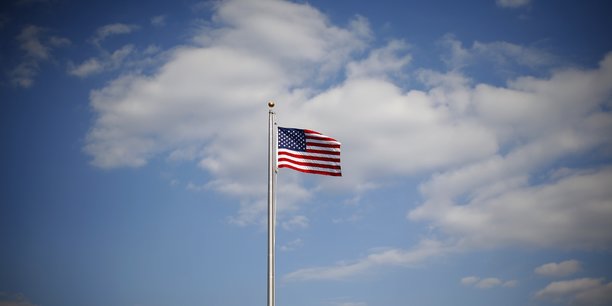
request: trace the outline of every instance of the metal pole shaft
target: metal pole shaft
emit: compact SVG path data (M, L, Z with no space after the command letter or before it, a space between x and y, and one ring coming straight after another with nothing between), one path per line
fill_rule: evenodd
M268 153L268 273L267 296L268 306L275 306L275 224L276 215L275 198L275 185L276 177L275 166L276 152L274 134L275 113L273 112L274 102L268 102L269 110L269 135L268 140L269 144Z

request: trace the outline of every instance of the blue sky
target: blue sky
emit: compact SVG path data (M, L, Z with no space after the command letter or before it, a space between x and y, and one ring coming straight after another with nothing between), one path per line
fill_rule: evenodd
M342 141L343 178L322 177L281 169L278 180L277 299L278 305L368 306L399 305L612 305L612 162L612 51L610 5L605 1L486 0L478 1L260 1L117 1L22 0L3 2L0 11L0 143L0 306L143 305L241 305L266 303L266 191L267 100L276 100L279 125L314 129Z

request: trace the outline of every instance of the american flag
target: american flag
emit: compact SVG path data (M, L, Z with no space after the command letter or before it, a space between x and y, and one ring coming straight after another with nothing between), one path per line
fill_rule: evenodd
M277 154L278 158L277 168L288 168L307 173L334 176L341 176L340 157L340 142L332 138L315 131L304 129L286 128L278 127L278 150Z

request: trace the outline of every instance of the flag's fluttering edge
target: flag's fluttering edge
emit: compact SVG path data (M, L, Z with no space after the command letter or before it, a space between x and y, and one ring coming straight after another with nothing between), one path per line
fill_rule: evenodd
M303 129L288 128L278 127L278 149L277 153L278 157L277 164L278 168L288 168L307 173L335 176L341 176L340 157L340 142L332 138L315 131Z

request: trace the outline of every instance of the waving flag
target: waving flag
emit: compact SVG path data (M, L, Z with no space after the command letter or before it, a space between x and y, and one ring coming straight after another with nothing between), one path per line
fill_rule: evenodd
M278 158L277 163L278 168L289 168L298 171L315 174L334 176L341 176L340 157L340 142L332 138L315 131L303 129L288 128L278 127L278 149L277 154Z

